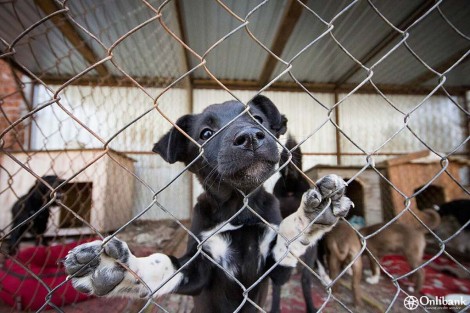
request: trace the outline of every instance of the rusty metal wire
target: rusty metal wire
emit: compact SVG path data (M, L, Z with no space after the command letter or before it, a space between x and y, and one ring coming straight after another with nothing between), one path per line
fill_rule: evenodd
M287 76L303 92L326 113L314 129L299 136L298 145L290 151L290 160L281 164L276 174L291 161L292 151L302 146L323 129L331 127L350 145L353 146L362 159L354 174L347 178L348 185L361 178L365 171L372 171L390 191L390 202L401 205L376 233L365 236L356 230L363 248L331 283L321 282L326 295L320 309L327 311L332 304L349 312L356 311L348 301L331 292L333 288L363 253L370 253L367 241L394 223L405 219L416 227L425 227L430 240L439 247L432 257L416 268L402 275L394 275L381 265L378 256L372 256L394 288L387 303L383 303L385 312L392 312L409 293L404 284L413 273L427 266L441 255L450 259L463 271L470 275L469 265L460 261L449 251L449 243L463 233L470 220L445 238L425 223L423 216L415 210L416 199L443 176L453 182L461 195L470 196L469 191L451 168L452 157L465 150L468 164L468 136L450 151L442 152L430 143L411 123L419 116L421 108L439 92L458 110L468 124L469 108L461 98L455 97L446 88L448 74L464 62L470 53L470 48L443 69L432 68L408 42L414 29L432 14L438 14L458 36L470 43L470 37L457 27L441 8L443 1L436 1L426 11L400 30L372 0L354 0L343 6L334 16L326 20L304 1L294 1L301 11L325 27L319 36L313 38L290 58L277 55L255 34L249 25L271 1L265 0L254 6L243 17L227 4L219 0L213 2L228 18L234 18L234 27L202 52L197 52L186 42L180 30L174 28L174 0L157 2L141 0L137 10L146 11L146 20L132 22L123 15L118 22L101 27L87 22L87 14L97 14L100 9L106 9L106 4L100 2L87 7L84 0L81 12L72 10L70 1L50 1L57 9L47 12L12 38L0 38L0 74L9 73L15 85L0 94L0 112L2 116L2 128L0 129L0 149L2 154L0 195L19 199L25 189L20 182L25 177L46 183L51 198L37 211L19 224L13 225L13 221L1 226L0 243L6 242L10 234L47 210L69 217L61 220L80 224L79 233L68 234L57 231L62 225L48 226L55 242L66 242L66 237L72 235L86 241L92 238L106 238L102 247L115 236L119 236L156 207L162 217L174 221L178 228L197 242L197 252L182 268L187 266L200 255L211 261L243 289L243 300L235 312L240 311L245 304L253 305L260 313L268 309L258 306L248 295L282 260L277 263L250 286L244 286L236 277L215 261L210 254L203 250L203 244L240 214L248 210L273 230L278 231L247 205L250 194L242 194L245 200L235 215L221 225L203 241L193 234L170 205L162 204L162 197L173 192L170 188L185 177L190 167L203 156L206 143L201 145L176 125L176 113L168 109L164 98L175 96L171 93L178 88L186 88L188 94L194 91L189 87L192 73L203 70L226 93L227 99L235 99L245 103L245 110L214 134L207 143L244 114L250 115L248 101L242 101L237 92L225 85L222 78L216 76L208 65L208 58L235 35L244 35L282 66L281 70L251 94L251 99L262 93ZM149 147L137 147L132 138L127 142L122 138L141 124L154 118L173 126L199 148L200 155L184 168L179 168L162 179L165 182L156 187L143 172L134 171L133 161L115 150L137 157ZM93 180L94 184L102 183L96 176L107 176L106 180L121 180L131 191L135 183L152 198L147 203L145 199L139 202L140 212L119 219L119 223L104 231L85 216L85 212L74 209L74 202L68 202L57 195L60 189L77 182L81 176ZM332 105L323 102L318 95L296 77L295 64L309 49L322 44L322 40L329 39L358 67L364 78L347 92L336 99ZM191 58L198 61L192 68L187 63L182 71L171 66L165 70L168 74L161 89L132 76L129 66L117 57L124 41L131 40L145 29L153 26L158 36L167 36L173 45L170 49L181 48ZM357 135L342 125L337 118L338 110L344 107L365 85L371 86L371 92L381 98L387 107L401 116L403 123L377 146L370 148L357 140ZM379 155L383 149L408 133L438 160L441 168L412 192L400 189L375 162L385 159ZM341 19L360 4L365 4L397 35L398 40L387 46L387 50L375 60L366 63L349 50L333 32ZM406 49L439 82L431 87L431 91L411 107L404 109L375 80L380 67L398 49ZM33 48L34 36L42 35L52 48L56 39L49 30L57 25L57 19L76 29L85 39L81 46L69 48L69 51L55 51L55 65L41 64L40 60L35 60L40 70L21 63L17 57L22 52ZM51 300L61 288L70 288L70 277L48 286L42 275L30 269L34 255L28 260L19 259L2 250L0 255L14 265L20 268L46 289L44 301L37 312L53 309L63 313L65 307ZM124 100L130 104L116 121L98 119L92 111L86 112L86 98L104 110L113 110L100 101L120 89ZM145 313L148 309L172 312L167 302L153 297L169 281L183 269L179 270L164 281L158 289L149 289L149 294L136 310ZM70 72L60 73L64 81L47 84L48 75L59 63L70 63ZM92 196L82 184L76 191L83 201L102 201L105 206L111 204L104 194L90 200ZM87 58L75 65L74 56L79 48L100 51L94 60ZM141 100L148 104L145 109L130 107L133 97L126 88L137 90ZM93 84L79 84L104 68L113 68L94 83L100 90L94 88ZM58 185L52 186L41 177L46 173L61 176L65 180ZM26 109L12 113L7 105L8 101L24 102ZM41 113L54 120L56 128L51 131L40 118ZM43 141L31 147L32 127ZM72 97L84 99L83 106L73 106ZM68 171L58 170L57 163L66 162L70 168ZM80 149L68 149L69 141L76 139ZM292 239L284 238L288 246L303 234L304 230ZM0 6L11 6L16 12L15 2L3 1ZM143 40L141 49L156 49ZM45 168L34 161L37 158L49 163ZM98 165L107 162L102 172L95 173ZM313 178L296 168L314 186ZM296 256L301 267L309 267L299 256ZM41 89L42 98L39 99L32 89ZM314 269L308 269L317 279L321 279ZM282 142L271 135L283 149L287 149ZM70 128L77 136L69 137ZM136 272L132 274L145 285ZM129 52L137 59L137 52ZM93 151L90 156L85 150Z

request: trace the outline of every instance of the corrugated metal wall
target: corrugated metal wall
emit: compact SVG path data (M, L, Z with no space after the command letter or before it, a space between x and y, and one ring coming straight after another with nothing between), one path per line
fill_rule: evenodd
M107 140L147 111L153 109L154 99L164 90L157 88L146 88L148 95L138 88L116 87L103 87L69 86L59 95L61 104L80 121L103 139ZM45 149L100 148L104 145L88 131L81 126L54 103L54 104L38 112L36 118L37 125L33 134L32 149ZM153 110L138 120L112 140L110 144L111 148L118 151L150 151L155 140L164 134L172 126L157 111ZM188 92L183 89L172 89L164 94L159 100L159 107L170 119L175 120L190 110ZM53 96L43 88L37 87L36 105L49 101Z
M339 107L339 122L342 129L354 142L367 152L371 152L379 148L403 126L405 115L412 111L408 126L431 147L437 151L451 151L466 138L466 120L464 114L447 98L438 96L432 97L414 110L423 100L424 96L389 96L396 109L379 96L358 94L347 98ZM163 90L147 88L152 98L136 88L101 87L97 88L70 86L60 96L64 106L93 131L106 140L153 106L153 99ZM306 93L294 92L265 92L268 96L288 118L288 130L298 141L308 138L302 146L304 157L304 171L318 164L336 165L336 130L328 120L328 111L334 103L334 94L315 94L315 100ZM155 191L160 190L184 168L182 164L169 165L158 156L150 152L154 143L171 127L156 111L152 111L125 130L112 140L110 147L118 151L125 151L128 156L136 160L135 167L136 174ZM99 148L102 144L55 105L38 112L32 134L32 148L37 150L52 149ZM173 120L190 112L192 108L195 113L201 112L207 105L233 99L229 93L219 90L194 90L192 106L188 92L182 89L172 89L159 100L161 109ZM158 201L179 218L189 218L192 205L202 190L199 183L186 172L166 191L159 194ZM411 152L426 148L408 129L404 129L377 152L384 153ZM136 180L134 195L133 213L138 214L152 202L153 193L144 185ZM366 165L365 156L342 155L341 160L343 165ZM340 135L341 152L346 154L361 152L349 139ZM155 205L144 215L145 219L162 219L167 215ZM244 103L257 94L253 91L233 91ZM37 91L37 103L42 103L50 99L51 95L40 87ZM278 176L267 181L266 186L270 191ZM385 156L377 156L376 161L384 160ZM340 94L339 100L346 95Z
M339 107L340 126L354 142L368 152L374 151L380 147L389 139L394 137L377 152L382 153L404 153L428 149L418 138L413 135L412 131L431 148L437 152L450 152L466 139L467 134L465 115L454 103L444 96L434 96L423 102L426 96L404 95L393 95L387 96L396 109L383 98L377 95L354 95L343 102ZM341 147L343 153L356 153L361 151L355 147L351 141L345 137L341 135ZM365 157L343 156L341 161L345 165L352 165L365 164ZM398 135L393 135L404 127L405 115L411 112L408 123L409 129L405 128ZM377 157L376 161L384 160L384 157ZM339 95L340 99L346 95ZM461 98L459 103L463 103Z
M111 87L97 87L69 86L63 93L59 94L61 98L61 104L85 125L105 140L109 139L128 124L153 107L154 100L137 88ZM165 162L157 155L151 152L153 145L171 126L157 111L153 110L126 129L110 142L110 147L117 151L124 151L127 155L135 160L135 173L156 192L166 185L182 170L183 166L179 164L170 165ZM103 144L74 120L55 104L37 113L32 133L32 149L38 150L49 149L79 149L102 148ZM190 190L190 174L184 174L164 192L158 195L158 202L170 209L176 217L184 219L189 218L191 205ZM172 89L163 95L159 101L160 108L173 120L190 111L189 93L183 89ZM140 213L152 202L153 194L145 185L136 180L134 194L133 215ZM169 218L157 206L153 206L143 217L149 219ZM37 88L37 106L51 99L51 95L42 88ZM152 97L156 97L164 90L156 88L145 88ZM173 197L178 193L180 197Z

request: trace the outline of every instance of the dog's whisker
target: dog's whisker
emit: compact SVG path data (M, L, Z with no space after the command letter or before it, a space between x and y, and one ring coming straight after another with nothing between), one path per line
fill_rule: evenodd
M220 193L220 189L223 179L223 178L225 174L225 172L223 172L220 176L219 174L219 178L218 176L219 180L218 190Z
M211 184L211 181L214 175L217 175L217 171L218 172L216 168L215 168L213 169L212 169L204 180L203 183L204 186L208 186L209 190L211 188L214 183L214 180Z

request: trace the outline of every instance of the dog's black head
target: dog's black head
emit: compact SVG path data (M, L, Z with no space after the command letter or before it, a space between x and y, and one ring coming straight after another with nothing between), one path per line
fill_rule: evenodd
M257 96L248 104L254 119L246 113L242 115L216 135L213 135L221 129L242 112L245 108L243 104L237 101L230 101L209 106L202 113L193 115L185 115L177 120L176 125L180 128L204 148L204 155L190 167L197 175L206 189L213 184L225 184L246 191L250 190L264 182L273 171L280 158L278 147L275 139L286 132L287 119L283 116L269 99L263 96ZM200 152L198 146L193 143L178 130L174 127L154 145L153 151L161 155L166 162L173 163L179 161L189 164L197 157ZM262 124L269 132L268 134L256 121Z
M45 184L41 181L37 180L35 184L30 191L34 191L35 194L43 199L47 201L51 200L50 195L51 197L51 189ZM55 188L64 182L64 180L55 175L45 175L47 176L42 176L41 179L53 188ZM59 191L57 194L57 198L61 199L62 195L63 194Z
M280 174L285 178L289 177L293 179L300 179L302 178L298 171L295 167L302 171L302 154L300 146L291 152L292 157L291 162L284 167L280 170ZM289 155L288 150L292 150L297 144L294 138L289 134L285 146L287 150L282 150L280 164L286 163L289 159Z

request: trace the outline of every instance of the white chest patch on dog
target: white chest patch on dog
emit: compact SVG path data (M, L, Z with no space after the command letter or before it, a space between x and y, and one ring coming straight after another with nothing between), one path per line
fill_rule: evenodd
M237 265L233 259L233 252L230 248L231 241L230 236L225 235L226 232L236 230L242 227L243 225L236 226L229 223L221 227L220 224L209 230L200 233L203 241L204 241L203 246L204 251L208 253L212 257L214 261L225 269L231 276L235 277L238 271Z
M259 250L261 255L261 257L258 262L258 268L260 269L261 266L266 259L269 253L270 247L271 244L277 234L278 226L273 224L270 225L274 228L267 226L266 225L266 229L261 239L260 244Z
M240 229L244 225L238 225L236 226L229 223L221 227L221 224L207 231L201 232L201 240L205 241L203 244L203 250L210 255L215 262L226 270L229 275L235 277L239 271L238 263L236 263L235 252L231 246L232 242L232 238L228 232ZM260 237L258 243L259 247L252 247L259 250L258 259L258 270L262 267L266 260L270 252L271 243L276 238L278 226L272 224L270 228L267 224L263 233Z
M224 268L230 275L235 276L238 271L237 265L233 262L233 251L230 247L231 241L229 237L222 234L218 234L209 238L203 246L205 251L206 251L211 255L215 262Z

